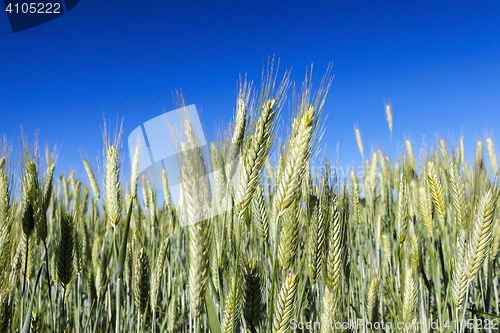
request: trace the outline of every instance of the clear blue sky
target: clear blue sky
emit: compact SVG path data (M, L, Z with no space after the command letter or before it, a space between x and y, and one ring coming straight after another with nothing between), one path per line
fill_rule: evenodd
M353 132L353 124L358 122L367 152L380 145L389 151L389 133L384 112L384 99L391 99L394 115L393 154L397 143L409 138L420 147L424 134L429 143L436 133L457 139L462 131L466 136L466 145L471 148L477 138L484 139L487 134L494 134L500 123L500 1L494 1L316 1L239 0L229 1L104 1L80 0L79 4L67 14L43 25L15 34L11 32L6 13L0 15L0 130L13 143L19 137L21 125L29 135L40 129L40 143L60 146L59 170L67 172L72 168L84 173L80 156L82 152L93 160L102 146L101 129L104 117L115 125L117 117L124 118L124 135L145 121L174 108L171 91L181 87L187 100L203 111L201 120L209 134L213 133L214 123L229 122L235 105L238 75L245 73L259 85L262 67L272 53L281 59L280 73L293 66L291 78L300 85L308 66L313 62L316 87L329 62L333 62L332 72L335 76L325 107L328 116L323 144L327 143L330 157L334 157L336 145L340 143L340 159L344 164L360 160Z

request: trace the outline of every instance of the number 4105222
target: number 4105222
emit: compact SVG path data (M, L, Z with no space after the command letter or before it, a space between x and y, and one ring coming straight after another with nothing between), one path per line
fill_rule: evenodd
M35 14L61 14L61 4L59 3L9 3L6 8L6 11L10 13L21 14L19 13L28 14L28 13Z

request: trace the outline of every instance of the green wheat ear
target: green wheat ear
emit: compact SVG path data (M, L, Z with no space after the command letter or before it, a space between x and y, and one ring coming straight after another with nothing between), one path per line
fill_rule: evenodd
M316 111L315 107L311 106L294 120L294 124L296 128L295 133L293 126L288 145L288 149L283 171L280 174L280 180L276 191L275 206L278 210L278 214L281 215L292 205L293 201L299 197L302 179L304 176L304 172L307 161L310 158L312 141L316 127Z
M119 195L120 191L119 174L119 163L118 148L114 146L108 146L106 150L106 179L105 188L106 186L105 202L106 212L109 220L114 228L119 221L121 212Z
M167 249L169 242L169 238L167 238L161 242L160 249L157 256L156 263L155 268L154 266L153 273L151 283L151 306L154 311L160 311L159 305L160 299L159 295L162 276L164 272L164 263Z
M102 297L107 286L106 282L108 275L108 265L109 261L108 250L106 243L106 241L98 237L94 242L92 253L92 262L94 270L94 274L95 281L94 283L98 298Z
M262 299L261 279L258 267L256 262L248 257L247 257L245 261L243 277L244 277L243 313L245 321L252 331L253 332L257 332L261 321L263 308Z
M240 169L238 181L237 197L240 207L240 215L245 213L249 205L257 186L260 181L260 177L265 160L271 148L274 134L276 119L279 112L277 100L271 99L264 103L260 116L255 125L255 133L249 137L247 147L242 154L240 161Z
M376 323L379 319L379 310L380 294L379 289L380 291L380 285L378 277L374 277L371 281L369 286L368 293L366 301L366 311L368 319L371 323Z
M307 252L308 264L308 274L312 284L315 285L317 280L324 269L325 255L325 244L327 244L326 235L328 225L327 224L327 219L330 214L328 196L325 194L321 194L319 201L316 199L312 199L313 210L309 227Z
M437 173L436 167L433 162L428 162L428 179L434 204L440 217L441 221L445 222L445 201L442 187L440 179Z
M85 169L89 179L92 190L96 199L99 199L100 197L100 193L99 186L96 179L91 167L87 160L86 162L86 160L83 161Z
M0 225L2 225L7 219L11 203L10 192L9 179L6 170L4 170L5 157L0 158L0 164L3 164L0 168Z
M234 172L234 168L236 167L236 163L234 161L242 145L244 139L247 122L246 123L247 112L251 89L251 85L245 81L240 84L240 89L237 104L236 116L235 116L233 133L231 138L231 142L227 156L226 162L225 164L229 166L226 170L225 178L230 179Z
M426 229L430 237L432 237L433 233L433 221L432 217L431 206L429 196L425 184L420 187L419 191L420 211L421 216Z
M358 147L359 150L364 160L364 152L362 140L360 130L355 124L354 128L356 139Z
M146 253L144 248L137 246L134 255L133 290L134 298L134 302L140 313L142 317L145 313L145 311L149 300L150 284L150 271L149 260Z
M297 289L298 279L297 274L291 273L284 279L276 304L275 308L275 313L273 325L273 332L279 333L290 332L290 322L293 318L295 314L295 301Z
M497 176L499 175L499 168L495 151L493 140L490 138L488 138L487 141L487 148L489 156L491 168L492 168L494 174Z
M406 270L405 278L402 313L403 321L406 323L412 322L416 317L417 313L418 291L418 287L414 278L413 273L415 272L410 268Z
M339 305L339 299L338 295L327 286L324 287L322 300L321 323L327 323L327 325L322 325L322 332L329 333L333 331L330 323L336 323L339 317L338 311Z
M255 195L251 202L251 214L252 220L256 225L258 230L259 230L265 243L269 238L269 220L267 206L264 197L262 186L262 184L258 183L256 188Z
M74 267L73 260L74 251L73 246L74 248L73 220L72 216L61 211L60 222L60 237L58 250L57 255L57 280L61 283L65 290L67 290L69 285L72 281L74 272Z
M491 189L481 197L475 224L472 231L469 249L467 254L471 265L469 275L469 282L473 280L481 267L489 251L492 240L492 236L493 218L495 213L496 203L496 199Z
M286 210L281 219L283 219L280 239L278 247L278 257L280 265L283 267L284 271L287 271L293 264L296 257L298 245L298 241L299 223L301 213L296 203L290 209Z
M30 236L35 226L35 214L36 208L34 204L37 195L38 181L36 166L35 162L29 161L25 166L24 179L22 193L22 200L21 204L22 210L22 225L24 234L28 237Z
M189 255L188 270L189 292L191 309L197 319L200 316L203 305L204 295L208 276L209 264L209 239L208 226L206 221L204 221L188 226L189 240Z
M333 213L331 218L331 222L329 226L329 233L328 238L329 238L325 273L326 283L335 293L340 286L341 274L344 268L346 240L346 230L345 209L348 208L343 206L344 200L335 196L333 206Z
M397 222L397 233L399 241L400 247L402 247L406 239L407 235L407 230L410 217L409 214L409 191L408 186L406 182L403 177L401 177L400 184L400 190L398 194L398 199Z

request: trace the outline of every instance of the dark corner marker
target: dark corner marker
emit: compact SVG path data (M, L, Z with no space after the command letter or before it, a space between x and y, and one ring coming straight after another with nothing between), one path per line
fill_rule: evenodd
M66 8L66 12L70 11L72 9L76 6L77 3L78 5L79 0L64 0L64 1Z
M7 14L13 33L23 31L48 22L64 14L72 9L78 4L79 0L48 0L36 2L29 2L26 0L3 0L5 5L5 10Z

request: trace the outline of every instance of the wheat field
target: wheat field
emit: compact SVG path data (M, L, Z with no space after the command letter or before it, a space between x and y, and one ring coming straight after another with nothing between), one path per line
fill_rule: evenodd
M163 202L159 201L152 184L138 176L139 150L132 152L131 173L124 180L120 130L113 137L104 131L104 152L99 170L93 170L89 161L82 161L86 174L53 175L58 156L48 150L43 155L36 142L30 143L24 136L18 158L4 139L0 164L0 332L422 332L491 332L498 330L500 314L498 253L500 249L499 194L497 183L499 168L492 139L477 142L474 161L465 160L463 137L455 146L441 139L416 154L409 140L394 159L380 149L364 152L360 128L355 128L355 137L364 162L360 169L341 173L336 160L331 161L320 149L324 123L324 103L332 80L328 72L315 92L307 75L301 91L286 101L291 85L289 73L279 78L270 67L263 75L260 91L254 93L251 82L241 82L233 123L220 133L220 142L210 145L210 161L213 166L213 197L203 180L208 166L188 117L183 118L184 140L178 140L182 181L178 205L172 202L165 170L163 174ZM386 105L387 134L392 136L392 109ZM284 105L291 105L289 124L282 129ZM220 214L198 222L209 209L217 209Z

